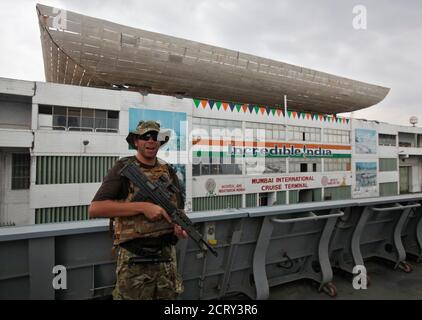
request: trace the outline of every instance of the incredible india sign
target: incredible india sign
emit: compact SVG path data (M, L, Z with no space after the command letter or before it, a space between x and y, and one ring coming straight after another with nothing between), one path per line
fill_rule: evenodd
M193 147L192 149L194 157L203 157L203 158L216 156L220 157L235 158L263 157L314 158L351 158L351 145L345 145L320 144L310 143L269 142L247 141L234 141L236 142L221 140L199 139L193 141Z

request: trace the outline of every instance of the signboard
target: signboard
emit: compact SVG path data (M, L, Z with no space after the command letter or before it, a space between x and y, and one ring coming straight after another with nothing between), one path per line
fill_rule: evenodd
M373 130L365 129L356 129L355 132L355 140L356 154L376 154L377 152L377 131Z
M197 197L223 195L233 194L271 192L292 190L305 189L309 189L325 187L334 187L351 185L352 179L350 171L349 173L299 173L270 176L226 177L222 176L218 177L195 177L193 184L193 197Z
M355 162L356 170L356 183L354 193L355 197L364 197L377 196L377 162Z
M186 165L181 163L179 155L180 151L186 151L187 147L187 118L186 113L180 112L173 112L157 110L129 108L129 131L135 130L140 120L148 121L149 120L160 122L160 128L163 129L170 130L171 134L169 142L164 145L160 150L158 156L162 159L168 162L177 162L173 167L177 176L179 177L181 191L184 197L186 194Z
M173 112L157 110L129 108L129 132L135 129L141 120L148 120L157 121L160 125L161 129L169 129L171 132L170 141L160 150L165 151L185 151L187 147L187 118L186 113L180 112Z
M202 158L213 156L232 158L254 158L259 157L264 158L266 157L287 158L351 158L351 145L334 145L311 143L305 143L271 142L239 140L237 141L226 141L200 138L196 140L194 137L192 151L193 157ZM206 163L206 159L203 159L203 163Z

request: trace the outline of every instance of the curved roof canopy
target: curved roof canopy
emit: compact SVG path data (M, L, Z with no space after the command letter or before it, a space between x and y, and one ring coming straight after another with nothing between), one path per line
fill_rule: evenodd
M288 109L326 113L334 113L348 112L368 107L378 103L385 97L389 89L289 64L179 38L129 27L67 11L38 4L37 9L40 25L46 80L52 82L85 86L109 88L116 87L148 93L152 93L273 106L283 106L284 95L288 95Z

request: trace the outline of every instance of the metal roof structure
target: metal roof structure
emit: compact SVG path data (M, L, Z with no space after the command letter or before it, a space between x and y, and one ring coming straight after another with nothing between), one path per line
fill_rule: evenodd
M151 93L243 103L280 107L284 105L284 95L288 95L288 108L294 110L336 114L343 112L349 112L371 106L380 102L390 92L387 88L341 77L318 71L214 46L130 27L60 9L37 4L46 79L48 82L106 88L119 88L147 93Z

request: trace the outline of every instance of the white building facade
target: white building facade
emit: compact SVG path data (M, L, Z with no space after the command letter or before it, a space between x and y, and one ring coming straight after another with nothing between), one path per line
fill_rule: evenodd
M421 192L422 129L314 113L300 112L264 106L198 99L179 99L175 97L149 94L145 96L135 92L102 89L0 78L0 225L19 225L88 219L87 209L106 172L119 158L133 154L125 140L128 132L136 126L139 120L158 120L162 127L172 130L172 139L159 151L159 157L175 165L179 176L184 182L186 194L186 210L191 211L262 206L293 203L394 195L402 193Z

